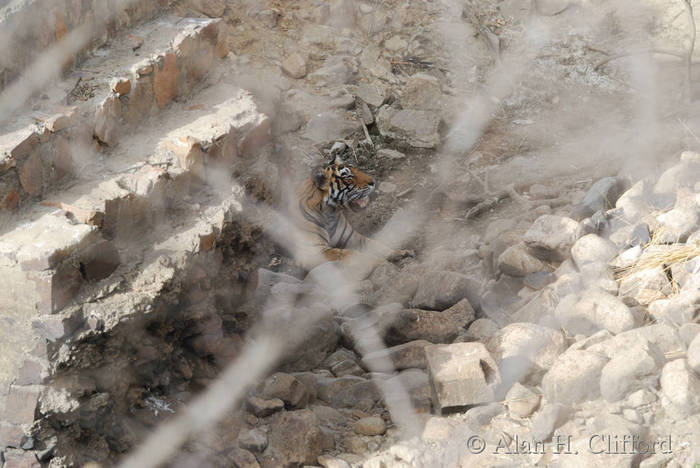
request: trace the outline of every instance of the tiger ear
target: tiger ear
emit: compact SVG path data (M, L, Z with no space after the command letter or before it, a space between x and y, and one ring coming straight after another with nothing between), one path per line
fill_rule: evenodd
M319 166L313 169L311 178L315 186L323 190L328 184L328 179L324 167Z
M342 159L338 153L337 152L334 156L332 163L332 164L337 165L341 165L343 164L343 160Z

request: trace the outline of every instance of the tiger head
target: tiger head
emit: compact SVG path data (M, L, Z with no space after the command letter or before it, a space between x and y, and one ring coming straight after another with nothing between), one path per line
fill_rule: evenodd
M375 190L375 181L373 177L348 164L344 163L339 156L335 156L331 163L317 167L313 170L311 179L316 188L323 192L323 202L329 206L338 207L349 207L355 211L365 208L369 202L369 195Z

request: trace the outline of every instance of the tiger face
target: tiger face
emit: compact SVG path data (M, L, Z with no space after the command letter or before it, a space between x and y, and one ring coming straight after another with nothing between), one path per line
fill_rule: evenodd
M363 209L369 204L369 195L375 190L375 181L373 177L346 163L337 156L330 164L315 168L312 174L312 179L315 186L324 193L323 200L325 204L335 207L348 207L355 211Z

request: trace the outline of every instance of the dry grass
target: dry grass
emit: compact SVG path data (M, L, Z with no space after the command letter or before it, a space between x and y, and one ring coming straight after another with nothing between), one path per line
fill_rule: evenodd
M638 259L631 265L616 269L615 272L616 279L620 282L624 281L643 271L654 269L660 267L668 274L671 279L674 293L678 291L677 285L671 277L670 273L671 269L674 265L686 262L696 257L700 256L700 243L690 244L661 244L664 232L662 229L657 229L654 233L649 242L645 245L642 253Z

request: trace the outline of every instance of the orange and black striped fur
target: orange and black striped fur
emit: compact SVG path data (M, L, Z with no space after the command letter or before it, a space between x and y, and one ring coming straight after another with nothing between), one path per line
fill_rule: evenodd
M348 208L355 210L365 208L369 201L369 195L375 190L375 181L373 177L342 161L338 156L331 163L314 169L310 177L302 182L297 190L294 202L297 206L292 206L293 217L299 232L297 258L304 267L309 269L325 261L346 261L359 250L376 257L393 258L412 255L411 251L396 251L355 231L343 214L343 209Z

